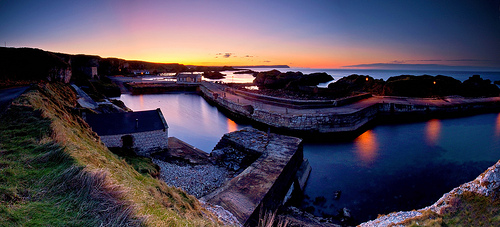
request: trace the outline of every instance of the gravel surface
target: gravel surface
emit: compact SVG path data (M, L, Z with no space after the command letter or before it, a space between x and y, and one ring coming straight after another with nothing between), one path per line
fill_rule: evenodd
M174 164L156 159L152 161L160 167L160 178L165 181L167 185L177 187L198 198L200 198L218 188L225 182L228 177L230 177L228 172L226 169L213 165L208 164L204 165L182 165Z

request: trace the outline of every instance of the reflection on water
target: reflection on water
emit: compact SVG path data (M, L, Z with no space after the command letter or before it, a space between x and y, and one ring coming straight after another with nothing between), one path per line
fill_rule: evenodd
M238 125L232 120L228 118L227 121L228 128L228 132L233 132L238 130Z
M500 112L497 116L496 122L496 126L495 135L496 137L500 137Z
M217 143L224 134L229 132L238 130L246 126L237 124L233 121L228 119L213 106L210 105L198 95L193 93L178 93L174 94L153 94L133 96L134 95L123 94L120 98L128 107L135 111L156 109L160 108L169 127L168 131L168 135L178 138L206 152L211 152Z
M439 142L441 130L441 122L437 119L431 119L433 120L429 120L426 124L426 132L425 137L426 135L426 140L427 144L433 146L437 144Z
M144 99L143 95L139 95L139 101L140 109L145 109L144 106Z
M378 145L375 133L371 130L368 130L355 139L355 144L356 148L355 153L356 151L357 156L364 165L368 165L372 163L375 159L377 155L378 147Z
M500 114L485 114L463 118L434 120L409 124L393 125L380 125L362 134L352 142L336 143L304 143L304 157L309 160L312 170L305 191L306 198L301 205L302 208L313 208L315 214L337 215L338 211L345 207L351 210L351 214L360 222L376 218L378 214L404 210L420 209L435 202L445 193L458 186L475 178L500 158L500 138L494 135L500 131ZM337 189L343 192L339 199L334 199L334 193ZM314 203L318 197L325 197L326 203Z
M206 81L217 81L227 83L252 83L255 77L250 73L246 74L236 74L234 73L239 71L223 71L222 74L226 75L225 78L221 79L211 79L203 77L203 80Z

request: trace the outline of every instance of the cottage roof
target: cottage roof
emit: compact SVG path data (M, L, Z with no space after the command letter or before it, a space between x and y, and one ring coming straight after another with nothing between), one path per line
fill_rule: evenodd
M166 130L168 126L159 108L155 110L131 112L122 113L100 114L90 114L86 116L86 121L92 128L92 130L101 136L110 135L130 134L134 133L159 130Z

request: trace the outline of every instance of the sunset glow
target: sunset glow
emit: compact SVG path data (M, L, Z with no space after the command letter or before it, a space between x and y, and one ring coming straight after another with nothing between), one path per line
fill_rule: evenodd
M99 1L8 1L2 1L0 8L0 43L8 47L30 47L72 54L87 54L135 60L193 65L289 65L293 67L328 68L380 68L398 66L411 66L427 64L435 66L459 66L500 68L500 26L498 1L413 1L231 1L227 0L213 1L119 1L115 0Z

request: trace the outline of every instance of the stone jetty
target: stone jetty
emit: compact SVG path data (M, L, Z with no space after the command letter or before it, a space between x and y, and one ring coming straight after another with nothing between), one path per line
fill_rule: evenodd
M249 96L221 84L203 82L199 89L205 99L223 109L227 113L240 118L248 119L258 124L291 134L310 135L328 133L339 133L354 132L376 119L388 119L413 120L417 117L427 118L432 117L444 117L457 116L487 112L500 112L500 97L476 98L465 98L458 96L452 96L440 98L410 98L406 97L370 96L354 97L354 100L342 100L342 105L334 101L327 102L320 100L316 103L311 99L303 106L298 102L282 100L285 104L277 104L277 99L270 101L265 97L261 99L255 95Z
M302 140L298 138L271 133L267 133L251 128L246 128L239 131L225 134L211 154L217 163L233 170L241 172L231 180L227 182L220 188L201 199L211 204L218 205L231 212L238 220L242 224L256 227L260 212L275 212L280 205L282 205L286 195L294 182L297 181L297 171L303 162Z

